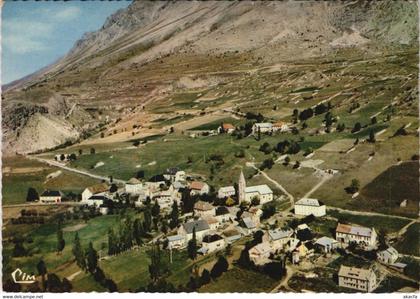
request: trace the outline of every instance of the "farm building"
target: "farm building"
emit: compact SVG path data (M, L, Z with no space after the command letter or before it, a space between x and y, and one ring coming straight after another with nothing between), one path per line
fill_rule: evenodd
M379 261L380 261L387 264L394 264L397 260L399 256L399 255L398 251L394 248L392 247L388 247L386 250L380 251L377 253L377 257Z
M61 203L62 195L60 191L50 190L45 190L40 196L40 202L43 203L47 203L51 204L56 203Z
M96 195L104 195L109 191L109 187L108 185L104 183L100 183L86 188L82 193L82 201L87 201L91 196Z
M376 243L377 234L374 228L370 228L338 223L336 230L336 240L342 243L347 244L351 242L355 242L361 245L364 245L368 247L375 247Z

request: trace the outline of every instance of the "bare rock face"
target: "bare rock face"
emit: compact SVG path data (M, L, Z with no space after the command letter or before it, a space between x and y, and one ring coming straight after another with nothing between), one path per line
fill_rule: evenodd
M6 87L3 102L4 150L28 152L50 148L75 138L107 119L118 119L120 111L133 110L156 94L170 93L168 86L181 87L195 87L220 81L224 78L196 78L190 73L213 65L212 59L222 57L229 53L259 58L258 63L273 64L286 60L325 55L343 47L354 47L369 51L379 51L383 48L405 45L416 45L418 38L417 2L395 1L311 2L291 1L258 2L246 1L135 1L126 8L122 9L110 16L98 31L85 34L62 59L51 65ZM154 71L161 66L165 58L169 59L167 71L158 74ZM192 66L181 61L195 56L199 62ZM229 70L229 64L223 64L223 71ZM237 58L236 65L242 61Z

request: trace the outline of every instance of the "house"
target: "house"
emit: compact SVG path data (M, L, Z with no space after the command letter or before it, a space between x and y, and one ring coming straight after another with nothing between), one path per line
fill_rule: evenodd
M195 181L194 181L190 183L189 187L191 190L191 195L201 195L208 194L209 192L209 185L203 182Z
M255 223L260 224L260 220L263 213L263 211L259 208L255 207L251 207L248 211L250 214Z
M305 216L312 215L319 217L326 215L326 206L321 202L316 199L307 198L303 198L301 199L295 203L294 207L294 211L296 215L301 215Z
M232 196L234 196L236 193L235 188L232 186L229 186L225 187L221 187L218 191L218 198L226 198Z
M125 185L125 192L129 194L136 195L141 193L143 189L143 185L141 181L136 178L131 178Z
M227 123L222 123L221 126L218 127L218 133L220 134L225 133L230 134L234 132L235 130L235 126L231 125L233 124Z
M171 249L180 249L186 246L186 241L185 236L181 235L172 235L174 236L169 236L167 237L168 243L168 248Z
M377 279L376 275L372 269L365 269L354 267L350 267L342 265L341 266L338 273L338 282L340 287L355 289L359 291L366 292L371 292L376 289L377 285Z
M268 187L270 186L263 184L265 185L261 185L246 187L245 190L245 201L250 202L251 202L253 198L258 198L260 202L260 205L262 205L273 200L273 191Z
M220 227L220 223L215 217L211 217L207 216L208 217L203 217L203 218L208 224L211 230L215 231Z
M223 237L217 234L213 234L211 235L207 235L203 237L202 244L202 248L198 251L204 254L206 254L223 249L226 245L226 243Z
M256 231L257 227L257 226L254 222L250 217L246 217L241 219L239 225L242 230L244 235L249 235L255 231Z
M376 242L377 234L374 228L370 228L359 226L344 224L338 223L336 230L336 240L342 243L347 244L351 242L355 242L359 244L359 245L363 245L369 247L376 247Z
M91 196L96 195L104 195L109 192L109 187L108 185L104 183L100 183L86 188L85 189L82 193L82 201L86 202Z
M208 224L205 220L201 219L200 220L190 221L192 222L183 223L179 229L178 230L178 234L184 236L187 242L192 239L193 235L193 230L195 229L196 236L196 240L200 243L204 236L210 232L210 228Z
M339 242L331 238L324 236L315 241L315 247L319 249L320 249L321 252L328 253L335 249L339 247Z
M109 211L109 207L105 204L103 204L99 206L99 211L101 215L107 215Z
M285 246L293 235L293 230L289 229L291 230L273 229L275 230L269 230L267 234L265 236L264 234L264 239L271 243L274 248L281 249Z
M257 265L261 265L266 264L269 260L269 258L273 250L272 246L268 243L266 242L262 242L253 247L248 251L251 262L252 261Z
M289 130L289 126L284 122L279 121L275 123L272 126L272 131L275 132L287 132Z
M185 171L177 171L175 174L174 182L184 182L186 179L186 175Z
M230 244L240 239L241 238L241 234L238 230L234 229L229 229L224 231L223 231L222 235L223 235L227 243Z
M62 195L60 191L52 190L45 190L40 196L40 202L43 203L53 204L54 203L61 203L62 197Z
M296 246L295 251L299 253L299 257L301 258L305 257L310 254L314 252L314 248L312 244L313 243L307 242L305 243L301 242Z
M229 222L232 218L232 217L228 209L224 206L220 206L216 208L215 213L215 218L220 222L218 223L222 223Z
M214 211L216 211L215 207L211 204L207 202L201 201L199 201L194 204L194 214L201 217L215 216L216 212Z
M272 132L273 130L273 125L270 123L255 123L252 128L252 133L255 134L259 132L263 133Z
M380 251L377 253L377 257L380 262L387 264L394 264L397 260L399 256L399 255L398 251L394 248L392 247L388 247L386 250Z
M104 195L94 195L92 196L86 200L83 200L80 202L88 206L94 206L99 207L108 201L110 201L110 199Z
M185 173L184 171L180 171L180 169L176 167L170 167L172 168L167 168L163 176L165 180L173 182L176 181L184 180L185 178Z

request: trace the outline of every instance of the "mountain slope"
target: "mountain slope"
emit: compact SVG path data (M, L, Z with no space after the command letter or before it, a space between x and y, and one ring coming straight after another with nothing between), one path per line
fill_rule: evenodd
M70 140L76 140L92 130L115 123L129 113L139 112L146 101L158 101L179 87L179 83L187 77L201 78L204 85L211 81L223 82L226 78L218 72L232 72L306 58L331 55L341 48L353 47L368 53L380 53L391 48L398 48L417 45L417 2L396 2L392 1L376 2L359 1L349 2L237 2L137 1L109 17L100 30L85 34L63 58L33 75L10 85L4 96L3 112L4 148L5 152L31 152L53 147ZM51 123L58 130L56 135L40 131L49 131L42 123ZM55 110L50 106L58 100L63 109ZM67 112L73 105L75 109L68 118Z

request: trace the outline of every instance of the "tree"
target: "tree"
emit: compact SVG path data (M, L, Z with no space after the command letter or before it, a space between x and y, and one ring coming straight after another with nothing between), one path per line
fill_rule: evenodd
M137 218L134 222L133 225L133 236L135 241L138 246L139 244L139 246L143 244L142 238L144 234L143 226L142 225L141 220Z
M203 285L210 283L211 279L210 272L206 269L204 269L201 275L200 280L200 284Z
M371 124L373 125L377 123L377 119L375 115L374 117L371 118Z
M188 249L187 247L188 255L192 260L195 260L197 255L197 248L196 233L195 226L193 229L193 233L192 238L188 243Z
M25 248L22 243L22 241L18 241L20 242L16 242L13 251L13 256L15 257L19 257L26 256L27 253Z
M294 166L293 167L294 169L298 169L300 166L300 162L298 161L296 161Z
M83 154L83 150L81 149L78 150L79 155L82 155Z
M65 156L66 155L62 154L60 156L60 161L64 161L65 160Z
M93 148L90 149L90 154L95 154L96 152L97 151Z
M360 184L359 180L355 179L352 179L350 186L346 188L346 191L349 193L353 194L357 192L358 192L360 185Z
M139 179L144 179L145 175L145 171L143 170L139 170L136 174L136 178Z
M77 232L76 231L75 238L73 244L72 252L75 258L77 264L80 268L84 270L86 267L86 263L84 254L80 241L79 237Z
M89 245L86 253L87 267L88 271L92 273L93 273L96 271L98 263L98 255L96 251L93 247L93 246L92 242L89 242Z
M235 200L230 197L228 198L227 198L225 203L227 207L228 206L233 206L235 204Z
M170 215L170 221L169 225L171 229L172 229L178 226L179 222L179 212L178 205L177 201L174 201L172 205L172 209Z
M284 165L286 165L287 166L290 162L291 160L289 156L286 156L284 161Z
M61 227L60 223L57 232L57 253L59 254L61 253L65 246L65 241L63 237L63 232L61 228Z
M30 202L39 200L39 195L37 191L32 187L29 187L27 191L26 201Z
M155 203L152 208L151 212L153 217L155 217L159 216L160 212L160 205L159 205L157 200L155 200Z
M41 259L38 263L36 267L37 267L38 274L41 276L43 289L45 291L46 289L45 276L47 273L47 269L44 261Z
M357 132L361 130L361 125L358 121L357 124L356 122L351 132L353 133Z
M162 262L161 261L161 253L159 245L158 246L157 244L152 247L151 252L151 263L149 266L149 271L150 277L151 279L154 283L158 281L163 274L164 271Z
M259 200L258 196L256 196L252 198L251 203L253 206L258 206L260 203L260 198Z
M221 256L219 256L218 260L213 267L210 273L211 277L215 278L220 277L223 273L227 271L229 265L225 257Z
M72 153L71 155L70 153L69 160L73 161L77 160L77 157L75 153Z
M368 142L373 143L375 143L376 139L375 138L375 134L373 130L372 129L369 133L369 135Z
M112 183L109 191L112 193L115 193L118 189L117 185L114 183L113 184Z
M151 231L152 217L150 213L149 209L146 209L143 213L144 217L143 226L145 232L149 232Z

